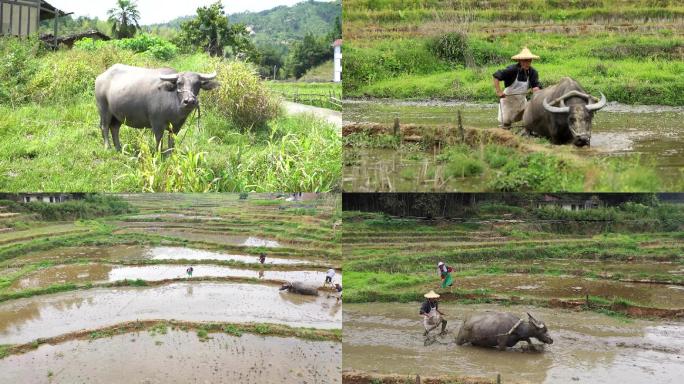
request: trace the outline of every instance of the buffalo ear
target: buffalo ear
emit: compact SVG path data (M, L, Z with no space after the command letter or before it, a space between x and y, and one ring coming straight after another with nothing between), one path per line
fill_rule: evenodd
M201 89L207 90L211 90L219 87L220 85L221 84L217 81L211 80L207 81L202 81L201 84Z
M163 81L161 86L159 87L163 90L171 92L176 90L176 83L174 82L167 81Z

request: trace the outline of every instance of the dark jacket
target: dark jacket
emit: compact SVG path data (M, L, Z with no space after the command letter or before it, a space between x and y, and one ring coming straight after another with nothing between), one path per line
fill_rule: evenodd
M431 304L429 300L425 300L421 306L420 313L421 315L430 313L432 308L431 309ZM434 302L434 308L437 309L438 309L438 302Z
M503 69L499 70L494 73L493 77L498 79L504 81L505 87L509 86L513 83L516 78L516 73L518 77L518 80L524 82L528 80L528 75L525 70L521 69L520 64L513 64ZM530 89L535 87L542 88L539 82L538 72L531 66L527 72L529 72L529 85Z

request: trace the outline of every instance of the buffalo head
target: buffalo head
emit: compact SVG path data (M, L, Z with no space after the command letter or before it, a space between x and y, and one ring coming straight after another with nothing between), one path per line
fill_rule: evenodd
M221 84L214 80L217 73L205 74L190 72L161 75L160 78L164 82L162 88L167 91L177 93L179 102L182 109L191 110L195 108L198 104L198 97L200 89L209 90L216 88Z
M292 287L292 283L288 282L286 282L278 289L281 291L290 289Z
M553 340L548 335L548 330L544 323L536 320L531 314L527 313L528 315L528 324L530 325L529 329L530 335L529 333L528 337L533 337L544 343L548 344L552 344Z
M571 91L558 98L550 102L546 99L543 100L543 106L546 111L563 116L567 119L567 125L572 137L573 144L580 147L590 144L593 113L606 105L606 97L601 92L601 99L597 101L595 97L576 91ZM576 98L571 101L566 106L566 100L570 98ZM559 103L561 106L554 106ZM584 101L579 100L584 98Z

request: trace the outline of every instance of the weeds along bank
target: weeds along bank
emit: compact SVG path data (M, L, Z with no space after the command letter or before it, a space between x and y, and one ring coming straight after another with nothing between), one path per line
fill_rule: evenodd
M106 191L283 191L306 190L329 191L337 188L341 172L341 149L336 127L314 118L303 116L289 116L280 108L280 100L258 78L250 65L239 61L221 61L202 54L178 55L173 46L160 39L143 35L134 39L108 44L85 41L71 50L46 51L34 40L0 39L0 51L5 59L0 67L0 149L0 185L4 191L33 190ZM221 88L200 94L201 116L191 115L177 137L176 153L166 158L154 150L153 135L149 129L139 130L124 126L121 130L122 154L103 149L98 115L93 93L95 77L115 63L149 67L171 67L180 71L217 72Z
M604 92L608 100L631 104L684 105L680 90L684 87L684 81L679 75L684 69L683 53L684 41L681 21L684 17L684 7L676 1L582 1L569 3L544 1L493 1L483 2L425 1L413 2L352 0L344 3L345 61L344 91L346 97L434 98L489 102L494 100L491 82L492 73L510 62L510 57L526 45L542 58L533 65L539 70L541 83L548 87L566 75L575 78L591 93Z

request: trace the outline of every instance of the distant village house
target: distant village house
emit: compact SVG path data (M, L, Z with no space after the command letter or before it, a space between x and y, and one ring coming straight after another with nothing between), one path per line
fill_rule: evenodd
M602 201L596 196L589 197L582 195L578 195L570 197L566 195L560 196L545 194L541 199L536 202L536 208L551 207L555 207L570 211L575 211L593 209L603 206Z

